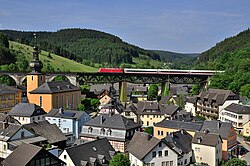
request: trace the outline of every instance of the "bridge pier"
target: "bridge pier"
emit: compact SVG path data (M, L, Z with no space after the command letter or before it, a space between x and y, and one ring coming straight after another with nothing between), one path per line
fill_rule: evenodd
M8 74L8 76L10 76L15 82L17 86L21 86L23 82L26 78L27 76L26 75L18 74Z
M170 94L170 82L168 81L166 82L162 82L161 85L161 94L162 98L164 96L166 96Z

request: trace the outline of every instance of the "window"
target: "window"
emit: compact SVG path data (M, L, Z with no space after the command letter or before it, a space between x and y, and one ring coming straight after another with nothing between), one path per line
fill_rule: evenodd
M163 135L163 131L161 131L161 135Z
M42 107L42 96L40 96L40 107Z
M160 141L159 146L160 147L162 147L162 143Z
M185 159L184 164L187 164L187 159Z
M162 164L162 166L166 166L166 161L163 161Z
M149 122L147 120L147 126L149 126Z
M154 150L152 153L152 157L156 157L156 152Z
M56 108L59 108L59 96L56 96Z
M5 144L4 146L4 150L7 150L7 146Z
M173 161L170 161L170 166L173 166Z
M68 156L64 155L64 159L67 159L67 157Z
M168 156L168 150L165 150L165 156Z
M62 108L64 108L64 96L62 94Z
M71 97L72 99L71 98L72 103L72 109L74 109L74 95L73 93Z
M33 75L31 78L33 82Z
M162 151L159 151L158 154L159 157L162 157Z

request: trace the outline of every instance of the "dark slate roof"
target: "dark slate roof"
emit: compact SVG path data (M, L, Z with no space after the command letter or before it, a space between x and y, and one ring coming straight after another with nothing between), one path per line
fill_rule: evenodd
M35 94L49 94L65 92L76 91L80 91L80 88L75 86L68 82L64 81L54 81L50 82L46 82L44 83L40 86L34 90L28 93Z
M195 104L196 102L196 97L195 96L193 97L188 97L186 102Z
M140 160L143 160L144 157L157 145L162 141L153 136L143 132L135 132L135 133L128 146L128 152L132 154L137 158Z
M208 146L212 146L215 147L218 142L219 141L217 140L222 141L220 135L213 133L197 132L196 132L192 141L192 143L204 145ZM199 139L201 140L199 143Z
M92 126L103 127L119 129L123 130L127 130L135 128L139 128L140 126L140 125L131 120L130 120L123 116L119 114L113 114L112 116L108 115L102 115L98 116L91 120L85 123L84 125L88 126Z
M198 104L199 102L200 104L206 102L215 106L219 106L223 105L226 100L239 100L239 96L235 94L231 91L230 90L214 89L209 89L208 91L202 92L197 96L198 100Z
M200 130L202 126L202 124L201 123L189 122L178 121L172 120L165 120L167 119L164 120L160 122L155 124L154 126L159 127L171 128L176 129L183 129L189 131L200 131Z
M81 164L83 161L86 165L87 163L90 165L91 165L91 161L96 160L100 165L100 162L103 159L107 160L105 161L110 161L115 153L115 151L107 139L108 138L104 138L102 139L98 139L93 141L78 145L68 148L65 149L70 157L74 165L81 165ZM108 165L108 162L105 163L107 164L101 164L102 165Z
M9 166L20 165L24 166L28 164L33 158L34 157L42 150L42 147L37 146L30 144L23 143L17 147L5 160L3 163L4 165Z
M17 104L13 107L9 113L9 115L13 116L30 117L34 116L43 115L47 113L39 106L35 104L31 103L19 103Z
M36 134L41 136L47 139L50 144L57 143L62 141L66 141L66 137L65 136L62 132L58 127L56 124L51 124L46 121L42 121L42 122L27 124L24 125L24 129L25 128L31 131L32 131Z
M155 102L149 101L140 101L137 106L138 110L138 114L147 114L145 115L149 114L162 115L168 114L166 115L172 115L178 111L179 109L180 111L180 107L175 105L159 104L160 103L153 101Z
M184 94L188 94L188 87L186 86L177 86L173 87L170 87L170 94L177 95Z
M161 104L167 104L169 100L174 96L170 95L165 95L167 96L162 96L160 101L158 102Z
M238 104L233 103L231 104L224 109L227 111L232 112L238 114L250 114L250 107Z
M90 90L90 92L92 92L97 95L101 94L102 92L106 90L107 91L109 92L112 85L110 84L93 84L95 85L91 85Z
M6 122L7 123L21 124L20 123L19 121L15 119L11 116L9 114L1 113L0 114L0 123Z
M60 108L58 109L52 109L48 112L46 116L49 117L56 117L60 118L73 119L77 119L77 120L84 114L86 114L87 117L89 115L84 111L79 111L67 110L63 110Z
M165 138L166 141L171 148L175 150L178 154L182 155L184 153L188 153L192 151L192 145L191 147L192 139L193 138L190 134L184 130L179 130L181 131L174 132L166 137Z
M205 122L204 120L202 127L200 131L202 132L206 132L204 131L208 130L212 133L215 133L220 135L222 139L227 139L228 137L229 131L230 133L231 128L233 128L232 124L227 122L223 122L214 120L208 121L207 119Z
M4 136L3 139L6 140L7 140L16 134L18 130L19 131L22 127L22 125L14 124L10 124L5 128L0 129L0 136Z
M0 84L0 93L1 91L14 93L22 91L22 90L19 89L14 87Z

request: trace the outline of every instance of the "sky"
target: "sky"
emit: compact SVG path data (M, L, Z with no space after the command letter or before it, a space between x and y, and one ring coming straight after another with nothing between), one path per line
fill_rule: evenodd
M71 28L79 28L92 29L110 33L119 37L124 41L146 49L163 50L173 51L183 53L200 53L205 51L226 38L235 35L244 30L250 28L250 0L0 0L0 29L9 29L27 31L56 31L60 29Z

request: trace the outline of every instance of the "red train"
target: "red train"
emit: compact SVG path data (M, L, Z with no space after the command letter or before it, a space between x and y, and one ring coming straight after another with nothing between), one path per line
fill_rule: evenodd
M97 71L99 72L104 73L124 73L124 69L122 68L101 68Z

